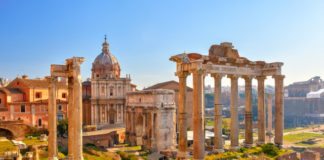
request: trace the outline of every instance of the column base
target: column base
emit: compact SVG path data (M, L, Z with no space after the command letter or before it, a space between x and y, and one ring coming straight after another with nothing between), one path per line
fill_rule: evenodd
M248 143L244 144L244 147L247 148L252 148L253 146L253 144L246 144Z
M256 146L260 146L266 143L262 141L258 141L256 144L258 145Z
M187 152L178 152L177 155L176 160L184 160L189 158L189 153Z
M213 152L217 153L221 153L225 152L224 149L218 149L214 148L213 151Z
M231 151L235 151L241 148L240 146L230 146L229 149Z
M58 160L58 157L48 157L48 160Z

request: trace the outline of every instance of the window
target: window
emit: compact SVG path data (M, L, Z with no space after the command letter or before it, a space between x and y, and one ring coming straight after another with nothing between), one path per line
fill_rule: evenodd
M38 126L42 126L42 119L39 119L38 122Z
M18 85L21 83L17 82L17 86Z
M113 88L110 88L110 96L113 96Z
M36 98L41 98L42 94L41 96L41 92L36 92Z
M18 119L19 120L21 120L20 116Z
M62 111L60 110L62 110L62 105L58 105L58 110Z
M25 112L25 105L21 105L20 108L22 110L20 110L22 113Z
M96 77L99 78L99 74L97 74Z
M2 99L0 99L0 105L2 103Z
M66 98L66 93L62 93L62 98Z

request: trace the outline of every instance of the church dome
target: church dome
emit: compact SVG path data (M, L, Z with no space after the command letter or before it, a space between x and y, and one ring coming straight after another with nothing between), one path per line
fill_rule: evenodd
M120 67L118 62L116 58L111 54L109 49L109 45L106 40L106 36L105 38L105 42L101 45L103 46L102 51L102 53L97 56L93 63L92 70L92 78L119 78L120 76Z

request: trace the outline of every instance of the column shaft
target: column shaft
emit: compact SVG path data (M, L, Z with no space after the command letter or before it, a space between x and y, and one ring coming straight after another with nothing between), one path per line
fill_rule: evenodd
M230 108L231 122L230 127L231 129L230 134L230 138L231 142L230 147L231 150L237 150L239 146L238 134L239 134L238 115L238 76L234 75L230 75L228 76L231 80L231 96L230 101L231 99Z
M49 77L48 79L49 83L49 87L48 106L48 128L49 132L48 143L48 159L51 160L57 160L57 129L56 118L57 120L56 113L56 85L57 81L56 77Z
M188 153L186 152L187 148L187 122L186 103L186 99L187 89L186 80L188 73L180 73L179 75L178 73L179 81L179 97L178 116L177 114L178 119L179 137L179 141L178 148L179 150L177 155L177 159L186 159L184 158L188 157Z
M74 125L75 121L74 119L73 100L73 77L68 77L68 155L69 159L74 159L73 149L75 145L74 144L74 135L75 129Z
M214 85L215 83L214 92L214 151L219 152L224 152L223 147L222 128L222 108L221 89L221 82L223 75L216 74L212 74L212 77L214 77Z
M282 75L276 75L274 76L273 76L275 80L275 140L274 140L276 145L280 147L282 147L283 143L283 138L284 120L284 94L283 82L284 76Z
M264 76L259 76L257 77L258 83L258 144L260 145L265 143L265 101L264 84L264 80L267 78Z
M193 129L194 127L193 134L193 140L194 138L193 145L193 158L196 160L200 159L204 159L205 153L205 146L204 125L204 110L203 112L204 105L203 107L204 101L204 97L203 93L204 85L203 87L204 76L202 72L203 71L194 71L193 74L193 122L194 120Z
M253 141L253 132L252 115L252 78L247 76L244 77L245 81L245 146L248 147L252 147Z

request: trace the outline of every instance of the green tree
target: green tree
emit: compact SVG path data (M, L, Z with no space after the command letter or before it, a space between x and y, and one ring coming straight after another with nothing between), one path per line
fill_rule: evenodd
M222 128L223 132L222 130L223 134L224 134L228 135L230 132L230 125L231 121L230 118L226 118L222 119Z
M63 118L59 120L58 123L57 128L58 134L60 137L64 137L62 136L67 132L68 128L68 120L65 118Z

